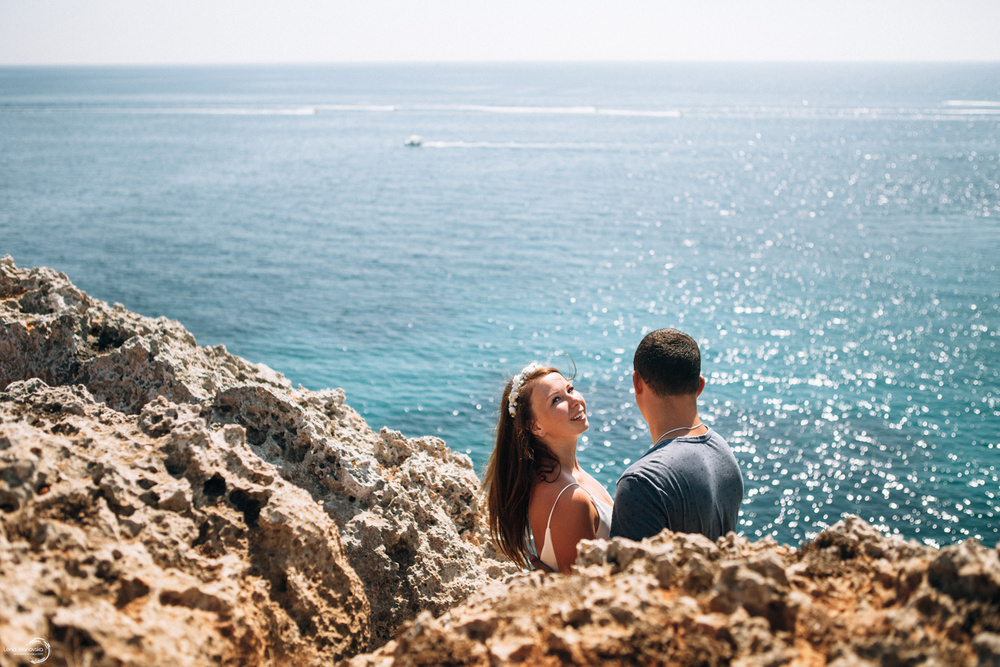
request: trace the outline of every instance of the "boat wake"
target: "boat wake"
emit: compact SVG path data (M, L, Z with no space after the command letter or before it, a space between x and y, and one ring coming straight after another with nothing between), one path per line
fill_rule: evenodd
M616 148L614 144L600 143L558 142L513 142L469 141L421 141L420 146L427 148L452 149L530 149L543 150L547 149L562 150L603 150Z
M667 118L679 118L682 114L678 109L631 109L605 108L593 106L511 106L477 105L456 105L449 107L428 107L428 109L447 111L464 111L506 114L523 114L588 115L595 115Z

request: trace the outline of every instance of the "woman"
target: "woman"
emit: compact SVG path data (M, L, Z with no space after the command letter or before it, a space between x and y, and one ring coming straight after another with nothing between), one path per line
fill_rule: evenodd
M535 556L553 571L568 572L576 558L576 544L582 539L609 536L612 501L605 488L579 467L576 456L578 438L588 427L585 401L569 381L555 368L530 364L512 379L504 388L495 444L483 482L488 504L490 532L501 551L521 566L528 566Z

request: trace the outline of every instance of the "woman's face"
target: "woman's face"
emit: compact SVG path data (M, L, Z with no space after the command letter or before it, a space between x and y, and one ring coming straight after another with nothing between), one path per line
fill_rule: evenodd
M532 430L546 445L569 441L575 443L578 438L589 426L586 411L586 402L569 381L559 373L553 372L537 380L531 392L530 401L533 419Z

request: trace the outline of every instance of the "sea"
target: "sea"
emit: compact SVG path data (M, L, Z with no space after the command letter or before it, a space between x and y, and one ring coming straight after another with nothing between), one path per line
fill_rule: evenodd
M96 298L183 323L202 345L218 345L312 390L338 386L373 428L441 438L482 471L489 456L503 383L530 361L563 368L587 399L591 426L580 442L578 461L613 494L619 474L653 444L631 394L632 353L644 334L659 327L680 327L700 343L707 386L699 402L702 419L731 442L747 487L738 524L742 535L796 545L853 513L888 533L940 547L973 537L993 547L1000 532L1000 64L520 63L137 67L0 67L0 250L22 267L52 266Z

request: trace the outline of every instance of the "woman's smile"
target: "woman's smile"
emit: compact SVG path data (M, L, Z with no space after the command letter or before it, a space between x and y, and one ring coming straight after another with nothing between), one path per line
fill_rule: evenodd
M545 441L551 443L567 440L575 441L589 426L586 408L586 401L569 380L558 373L553 372L539 379L531 393L532 412L535 424L540 432L545 435L540 436Z

